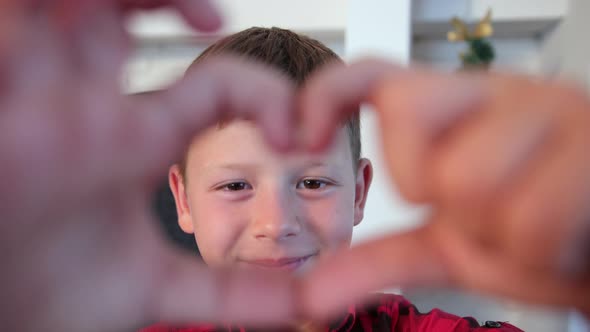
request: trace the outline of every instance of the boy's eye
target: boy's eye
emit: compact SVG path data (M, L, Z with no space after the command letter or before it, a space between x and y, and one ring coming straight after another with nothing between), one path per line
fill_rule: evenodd
M244 182L232 182L226 184L219 187L219 189L227 191L238 191L252 189L252 188L248 183Z
M325 181L317 179L304 179L297 184L297 189L308 189L315 190L324 188L328 183Z

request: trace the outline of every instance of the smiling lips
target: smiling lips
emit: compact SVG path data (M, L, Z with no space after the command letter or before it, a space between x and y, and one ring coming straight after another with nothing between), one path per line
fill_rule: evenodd
M249 265L260 268L271 269L281 269L290 271L295 270L305 263L308 259L316 255L314 254L310 255L297 257L274 259L248 260L244 260L243 262Z

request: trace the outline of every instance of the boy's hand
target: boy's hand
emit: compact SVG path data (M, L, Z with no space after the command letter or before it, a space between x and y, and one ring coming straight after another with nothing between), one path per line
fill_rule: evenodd
M119 76L128 45L122 18L127 10L169 4L183 5L186 16L198 27L211 28L219 24L206 1L128 1L124 3L101 0L14 1L0 3L0 208L0 258L3 266L0 275L0 318L2 329L8 331L104 331L133 329L158 321L200 321L275 322L293 315L287 279L210 271L190 257L184 257L165 245L150 214L151 189L183 150L197 131L224 116L263 117L260 122L273 143L279 147L287 145L289 108L293 104L292 88L286 80L265 68L233 59L222 59L200 65L185 79L161 94L133 99L120 95Z
M326 69L310 80L300 97L304 135L310 147L318 149L326 145L342 117L363 102L373 103L379 115L386 162L399 190L409 201L432 204L431 220L424 227L360 246L319 266L304 284L303 308L312 316L322 317L352 298L361 298L369 291L389 286L440 285L455 286L514 297L526 301L576 307L590 314L590 210L588 203L590 196L590 101L586 95L568 86L513 76L491 75L445 75L419 69L405 70L380 61L365 61L351 66Z

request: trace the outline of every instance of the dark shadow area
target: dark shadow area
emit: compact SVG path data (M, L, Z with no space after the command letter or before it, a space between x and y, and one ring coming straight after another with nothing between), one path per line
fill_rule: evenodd
M162 181L162 183L155 192L153 198L153 209L158 221L159 227L165 233L167 238L176 246L200 256L193 234L187 234L182 231L178 225L177 220L177 215L173 196L168 185L167 181Z

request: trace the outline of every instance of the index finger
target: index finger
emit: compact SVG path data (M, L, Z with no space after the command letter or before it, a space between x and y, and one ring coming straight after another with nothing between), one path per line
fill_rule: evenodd
M445 285L451 282L446 262L436 244L431 227L427 226L423 228L389 236L360 245L321 262L302 282L300 300L303 314L322 321L327 319L352 304L370 298L369 293L390 287L434 285ZM333 276L343 276L338 279Z
M0 167L5 178L13 180L28 178L18 186L22 192L30 192L43 196L35 200L19 200L24 201L44 202L48 206L57 206L55 199L61 199L66 202L77 201L106 187L143 184L158 179L172 163L177 162L194 136L200 131L219 120L229 117L247 117L257 121L269 142L279 149L290 145L293 90L290 81L266 67L241 60L228 58L205 62L180 82L168 90L141 98L128 98L121 103L120 97L109 94L96 94L83 105L72 105L72 107L85 107L84 111L68 108L58 108L43 112L24 109L20 112L12 112L4 117L0 125L3 130L2 152ZM6 206L18 199L6 191Z
M304 144L311 149L321 149L327 146L336 130L340 127L339 122L358 110L361 104L368 101L381 80L390 76L402 73L404 69L386 61L375 59L367 59L351 65L333 64L328 66L312 76L302 88L299 99L299 111L301 116Z
M343 119L353 112L358 111L361 103L373 104L379 116L386 161L399 189L406 199L417 202L429 201L430 189L425 170L435 139L443 132L457 123L456 119L478 108L473 106L480 102L484 94L477 79L442 74L420 68L404 69L386 61L373 59L359 62L347 67L329 67L311 78L301 94L300 109L306 147L313 150L325 148Z

